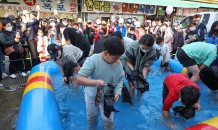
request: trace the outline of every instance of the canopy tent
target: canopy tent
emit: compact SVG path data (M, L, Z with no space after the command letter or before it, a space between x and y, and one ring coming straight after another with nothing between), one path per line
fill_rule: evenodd
M198 8L202 7L211 8L218 8L218 0L217 1L215 0L211 1L213 0L116 0L116 2L132 3L145 4L154 5L171 6L175 7L190 8ZM115 1L113 0L106 0L109 1Z

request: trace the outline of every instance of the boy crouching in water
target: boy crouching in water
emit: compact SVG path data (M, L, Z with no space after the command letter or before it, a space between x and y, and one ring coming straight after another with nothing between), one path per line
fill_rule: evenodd
M97 54L87 58L79 72L77 76L77 82L84 86L85 86L85 99L87 112L88 124L89 129L93 130L97 129L99 110L101 111L101 115L103 123L104 129L114 129L113 114L114 116L113 112L106 116L105 111L106 104L105 100L106 96L111 95L109 96L113 95L112 99L114 103L117 102L121 93L123 83L124 73L122 64L119 59L124 52L125 51L124 46L122 42L119 38L115 37L111 37L111 38L106 39L104 43L103 44L103 52L99 54ZM104 96L104 100L100 99L100 101L98 105L96 105L95 98L97 92L97 88L103 89L102 90L102 95ZM110 87L113 86L115 87Z

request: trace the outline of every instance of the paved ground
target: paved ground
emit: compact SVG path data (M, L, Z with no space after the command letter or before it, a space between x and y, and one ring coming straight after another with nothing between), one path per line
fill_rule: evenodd
M18 114L21 101L24 89L25 88L17 88L18 86L19 85L12 85L18 89L16 91L12 92L5 92L3 87L0 88L0 130L14 130L14 129L16 125L16 121Z

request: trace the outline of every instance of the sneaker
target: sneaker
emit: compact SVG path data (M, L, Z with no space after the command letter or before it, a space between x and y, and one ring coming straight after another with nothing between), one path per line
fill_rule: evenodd
M0 87L2 87L4 85L0 83Z
M7 77L9 76L5 73L2 73L2 76Z
M16 88L10 87L6 87L5 86L4 91L16 91Z
M15 74L11 74L10 77L12 78L16 78Z
M26 85L19 85L18 89L19 88L25 88Z
M21 75L25 77L26 76L25 72L22 72Z
M3 79L6 77L2 76L2 80Z

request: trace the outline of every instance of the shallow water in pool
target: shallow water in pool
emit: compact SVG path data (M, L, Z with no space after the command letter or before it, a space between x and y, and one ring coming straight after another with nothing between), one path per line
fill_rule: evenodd
M135 99L135 103L134 107L130 107L127 103L122 103L121 97L115 105L115 109L119 110L120 112L114 114L114 120L115 130L168 130L167 124L165 119L162 114L162 91L164 78L168 75L173 73L169 72L162 72L159 66L154 65L150 67L152 71L149 72L147 79L150 85L150 90L144 93L141 101L136 95ZM52 75L54 84L54 91L58 105L61 117L65 130L87 130L87 121L86 108L85 104L83 87L75 88L71 85L63 85L62 80L63 74L60 73ZM196 114L194 118L186 120L178 114L175 117L172 108L169 113L172 121L176 123L176 129L179 130L195 125L200 122L205 121L211 118L218 116L218 99L214 99L218 94L211 93L211 92L201 81L197 82L201 89L201 93L200 102L202 108L200 112L196 111ZM98 130L102 130L103 126L100 114L99 116ZM182 104L178 101L174 103L173 107L177 106Z

